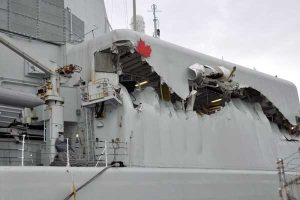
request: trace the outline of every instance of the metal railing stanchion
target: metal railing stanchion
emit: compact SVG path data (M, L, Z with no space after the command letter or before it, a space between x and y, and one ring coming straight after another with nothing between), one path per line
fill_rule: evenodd
M105 162L106 168L108 166L107 155L108 154L107 151L107 141L104 142L105 148L104 146L105 154Z
M96 163L95 167L97 167L99 163L100 162L103 155L105 154L105 164L106 168L108 165L108 161L107 158L108 160L107 155L108 157L107 148L107 141L104 141L104 148L98 159L97 163Z
M21 165L24 166L24 157L25 143L25 135L22 135L23 139L22 137L22 147L21 152L22 150L21 161Z
M69 152L69 138L66 138L67 146L67 167L70 167L70 163Z
M279 190L279 195L281 199L282 200L288 200L287 192L286 187L287 185L286 180L284 167L284 163L283 158L282 160L281 158L277 160L277 166L279 178L280 187Z

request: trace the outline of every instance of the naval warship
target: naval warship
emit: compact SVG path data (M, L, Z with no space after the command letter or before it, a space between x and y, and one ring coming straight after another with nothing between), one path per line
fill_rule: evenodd
M143 33L143 24L138 16L133 16L133 30L112 30L106 13L104 0L0 0L0 187L0 200L28 199L32 200L95 199L114 200L118 199L227 200L250 200L299 199L298 188L300 117L299 97L295 85L288 81L220 59L196 52L159 39L160 29L154 29L154 37Z

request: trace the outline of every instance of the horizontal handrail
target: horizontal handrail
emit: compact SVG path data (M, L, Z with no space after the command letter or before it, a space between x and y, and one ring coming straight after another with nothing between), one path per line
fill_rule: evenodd
M59 154L55 152L48 152L49 147L53 147L57 146L44 143L44 141L40 141L40 142L29 140L24 135L24 140L20 140L17 144L13 139L0 142L7 143L7 146L3 146L0 150L0 161L3 160L3 164L6 165L9 163L16 165L12 163L18 163L34 165L41 165L42 163L49 162L51 158L55 157L63 160L56 160L59 161L66 162L66 156L70 158L67 159L73 164L77 161L79 162L76 164L81 164L89 166L93 163L98 162L97 166L99 166L99 162L105 162L106 167L108 164L108 159L115 160L117 156L128 156L127 149L128 151L127 142L119 142L99 140L98 141L94 140L95 144L94 151L100 150L103 152L100 154L96 152L93 153L94 161L91 161L87 153L83 151L84 144L80 143L79 145L74 143L77 139L70 140L71 144L68 145L69 155L65 152L61 152L61 156L57 157L55 156ZM104 143L104 145L97 146L97 144L101 144ZM100 157L105 155L105 158ZM63 146L64 144L58 145Z

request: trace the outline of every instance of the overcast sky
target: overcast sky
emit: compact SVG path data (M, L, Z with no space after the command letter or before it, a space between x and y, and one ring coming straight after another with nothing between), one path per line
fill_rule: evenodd
M300 91L300 0L220 0L216 1L208 0L137 0L137 14L143 15L146 25L146 34L153 35L153 15L149 11L152 4L156 3L161 12L157 13L160 21L161 39L216 57L251 68L292 81L297 85L299 93ZM124 28L128 28L132 14L132 0L105 0L106 3L107 13L113 29Z

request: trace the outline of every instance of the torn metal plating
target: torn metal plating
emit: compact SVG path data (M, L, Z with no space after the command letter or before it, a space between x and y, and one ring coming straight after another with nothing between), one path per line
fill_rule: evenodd
M196 63L190 66L186 66L189 90L190 94L184 98L177 94L177 90L173 85L169 85L165 80L167 77L156 68L162 68L165 66L152 66L149 61L151 60L152 50L150 45L140 39L136 44L129 40L121 40L113 43L110 49L106 49L101 52L112 53L112 61L117 70L115 71L119 76L120 83L126 87L129 92L133 92L137 86L140 88L149 87L153 87L163 100L170 100L174 103L183 101L185 110L191 110L195 111L199 114L211 114L220 110L224 107L226 102L228 102L233 98L239 98L246 101L260 103L264 112L269 120L277 124L281 128L288 130L290 134L296 135L300 135L299 124L293 126L289 121L269 99L253 87L241 87L239 82L234 78L236 73L237 68L233 66L230 71L227 67L219 66L212 66ZM176 73L176 71L169 73Z

